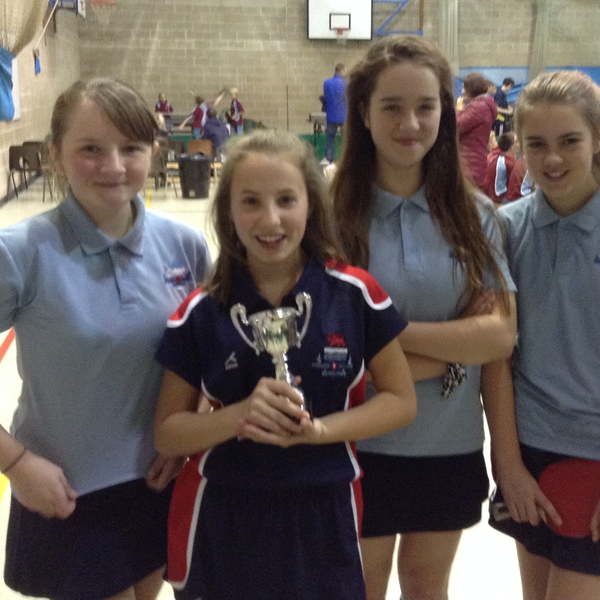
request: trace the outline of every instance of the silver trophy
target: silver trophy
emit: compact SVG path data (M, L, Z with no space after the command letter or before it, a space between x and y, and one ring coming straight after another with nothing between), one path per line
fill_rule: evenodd
M264 350L273 356L272 361L275 366L275 379L285 381L303 396L301 390L293 384L294 376L290 373L287 363L287 353L290 347L300 347L302 341L305 336L312 312L312 300L309 294L303 292L296 295L295 299L298 309L287 307L282 307L255 313L247 318L245 305L239 303L233 306L229 312L234 325L244 341L259 355ZM240 325L240 320L243 325L252 327L254 341L250 340ZM297 318L301 316L305 314L303 327L298 334Z

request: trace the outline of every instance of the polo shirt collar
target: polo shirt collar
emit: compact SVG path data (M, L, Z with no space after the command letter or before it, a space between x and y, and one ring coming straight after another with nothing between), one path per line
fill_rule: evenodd
M133 201L136 209L136 217L133 227L122 239L115 240L103 233L91 220L86 212L69 190L68 194L59 206L59 210L70 225L75 236L85 253L89 255L98 254L113 246L123 246L133 254L143 255L143 232L145 220L145 209L144 204L140 196L136 195Z
M244 305L248 315L274 308L269 301L260 295L248 270L243 266L236 264L233 269L233 282L232 305L239 303ZM314 296L318 290L319 285L322 280L322 275L325 271L325 264L312 256L306 264L298 281L292 289L282 300L281 306L297 307L295 297L299 292L305 292Z
M588 232L593 231L600 223L600 188L583 207L574 213L566 217L562 217L556 213L547 201L541 189L537 188L534 193L534 199L533 222L538 229L549 225L561 220L569 221L582 230Z
M373 187L374 209L374 216L380 219L386 219L405 202L409 202L420 208L426 212L430 212L427 200L425 194L425 190L423 185L411 198L405 198L395 195L390 192L384 190L375 184Z

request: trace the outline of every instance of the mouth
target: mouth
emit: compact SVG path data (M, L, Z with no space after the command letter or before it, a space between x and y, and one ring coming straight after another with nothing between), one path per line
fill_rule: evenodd
M256 236L256 239L262 247L269 250L273 250L278 248L284 241L286 237L283 233L278 235L262 235Z
M562 171L551 171L553 172L544 171L544 176L547 180L552 182L556 182L560 181L567 175L568 171L564 170Z

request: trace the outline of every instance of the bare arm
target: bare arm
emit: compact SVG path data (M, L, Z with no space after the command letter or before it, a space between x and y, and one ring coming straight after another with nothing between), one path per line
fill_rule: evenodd
M302 429L301 433L285 437L256 428L251 422L244 427L244 436L259 442L287 446L298 444L325 444L369 438L413 422L417 411L416 396L409 368L399 343L395 338L370 361L369 369L377 394L367 402L346 411L337 412L311 421L308 415L302 419L300 425Z
M42 457L24 449L23 445L19 442L0 425L0 467L3 468L22 504L27 508L48 518L54 517L63 519L68 517L75 509L77 495L68 482L61 468Z
M442 322L411 322L399 336L403 348L407 352L424 356L451 363L456 362L466 365L475 364L483 364L511 356L516 336L516 311L514 294L508 292L509 314L504 310L501 302L497 301L491 313L486 315L478 315Z
M539 488L536 481L523 464L519 446L515 417L513 386L510 359L505 359L487 364L482 367L482 398L491 437L492 457L499 485L512 518L519 522L529 522L533 525L538 525L540 521L538 506L544 511L557 523L562 522L555 509Z
M183 130L184 128L190 120L191 119L191 115L184 120L178 128L179 130Z
M284 437L301 431L300 427L293 419L300 420L308 414L299 407L303 400L287 383L267 378L261 379L252 394L246 400L209 412L199 412L200 391L173 372L166 370L162 384L155 420L155 444L159 452L168 456L188 456L204 450L238 436L241 425L247 420L252 420L267 431Z
M443 376L446 373L447 363L444 361L416 354L409 353L405 353L406 358L409 366L412 378L414 382Z

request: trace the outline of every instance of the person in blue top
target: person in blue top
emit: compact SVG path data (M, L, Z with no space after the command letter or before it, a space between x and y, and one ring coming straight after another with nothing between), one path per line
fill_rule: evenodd
M413 424L358 443L359 461L363 470L364 517L362 546L368 600L385 598L397 534L400 534L398 571L404 600L427 599L446 600L451 567L463 530L479 521L489 486L483 454L483 423L480 396L481 365L510 355L515 341L516 319L512 283L501 248L501 241L492 203L467 182L462 169L456 137L452 75L448 62L434 45L418 36L387 36L375 42L349 73L346 131L341 161L332 184L336 217L344 248L353 264L368 268L409 322L399 337L416 383L418 414ZM485 406L492 431L503 407Z
M335 67L335 72L333 77L324 81L324 94L326 109L326 141L325 158L329 163L333 162L336 135L339 128L343 136L344 123L346 119L347 104L346 101L346 68L344 64L338 63Z
M513 462L504 468L512 483L495 496L494 504L504 501L512 518L500 521L492 514L489 524L516 539L524 597L528 600L587 600L600 597L600 503L589 518L587 535L574 538L552 531L545 521L552 519L558 526L570 515L560 514L536 484L544 468L572 457L600 461L600 323L598 305L600 288L600 89L588 76L576 71L561 71L539 75L521 92L516 109L516 129L530 174L538 187L534 193L499 210L506 229L507 258L517 286L518 338L513 359L492 366L496 373L487 394L516 409L516 422L504 432L505 453ZM579 512L581 502L571 507Z
M8 524L5 575L7 585L25 595L54 599L103 600L109 598L155 600L161 586L167 550L167 516L172 486L163 491L180 466L176 460L157 454L153 442L153 417L163 370L153 359L168 316L202 280L211 262L203 235L188 227L147 212L139 192L147 181L157 127L153 116L139 94L122 82L99 78L77 82L57 98L51 124L53 162L68 194L57 207L0 231L0 331L14 327L17 343L17 358L23 385L10 433L0 427L0 470L9 478L13 493Z
M230 136L229 130L223 121L217 117L217 111L212 107L207 110L207 119L204 125L203 133L201 139L207 139L211 140L213 147L213 155L217 161L222 161L224 156L224 147Z
M221 251L213 272L203 288L193 293L171 318L156 358L166 367L156 418L155 439L158 450L172 456L192 456L177 480L170 516L168 574L177 599L230 600L313 600L317 599L364 600L365 590L358 541L362 503L353 441L409 424L417 412L414 388L397 336L405 324L388 297L368 273L344 264L334 235L325 183L311 148L292 134L257 130L233 146L220 178L213 214ZM296 295L303 292L311 296L313 308L301 346L288 349L289 371L298 377L304 398L288 383L275 379L272 357L249 347L233 325L230 308L240 302L249 315L276 307L296 307ZM370 402L364 405L365 368L369 368L376 393ZM202 409L202 395L214 406L211 412Z

